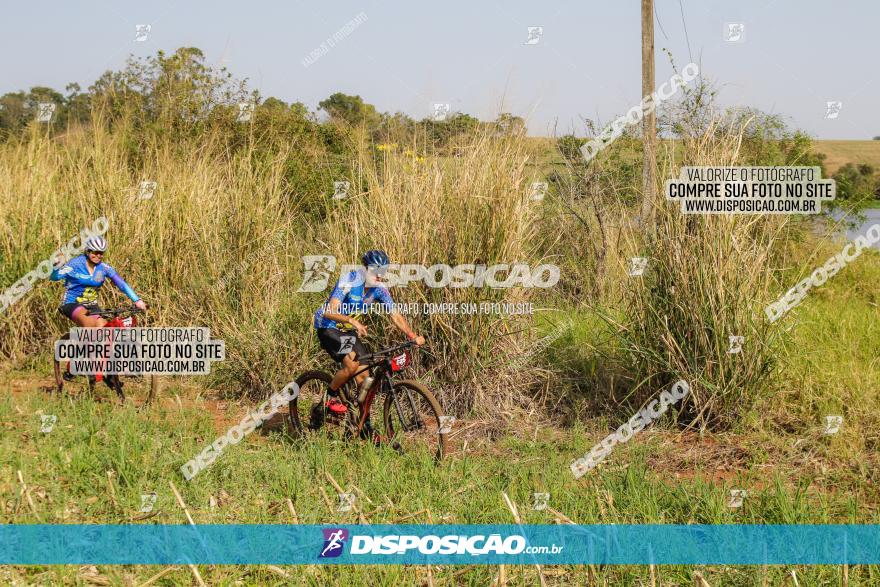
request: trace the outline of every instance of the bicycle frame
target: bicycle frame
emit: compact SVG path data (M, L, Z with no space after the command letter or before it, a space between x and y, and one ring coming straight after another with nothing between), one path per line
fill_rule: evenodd
M137 326L137 321L134 315L131 315L124 318L120 315L115 314L116 311L113 311L115 315L105 324L103 328L131 328ZM104 376L101 372L95 374L95 378L96 382L101 382ZM113 342L113 338L111 335L111 340L108 341L106 346L110 346Z
M141 311L133 308L127 308L123 307L112 310L105 310L88 314L112 318L106 322L103 328L130 328L138 326L135 314ZM95 381L99 382L103 381L104 374L99 372L95 374ZM106 343L108 347L113 343L111 335L111 340Z
M142 314L142 310L132 306L130 307L120 307L115 309L90 312L91 315L98 315L108 320L103 328L131 328L139 325L135 314ZM122 383L118 376L108 376L98 371L93 377L89 377L89 387L91 391L95 383L107 380L108 386L112 382L110 378L117 377L116 381L110 387L115 390L118 396L124 401L124 394L122 390ZM142 407L150 404L158 391L158 382L156 376L150 375L149 393ZM63 377L61 371L62 367L59 361L54 361L54 368L57 392L63 392ZM70 365L69 361L66 368L69 372Z
M369 363L355 373L349 381L356 382L356 377L362 373L367 372L371 374L375 380L367 394L363 403L358 406L360 414L355 432L360 435L369 415L374 400L379 390L391 394L402 423L404 422L403 413L398 396L394 391L393 381L390 366L391 355L399 351L405 351L412 346L412 343L406 343L397 347L393 347L368 356L369 358L380 357L375 361ZM414 414L416 411L416 406L410 394L406 393Z

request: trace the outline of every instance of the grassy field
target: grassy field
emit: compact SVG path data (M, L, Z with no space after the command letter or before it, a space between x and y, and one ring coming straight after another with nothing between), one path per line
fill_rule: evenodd
M846 163L865 163L880 169L880 141L874 140L815 140L814 145L814 152L823 153L827 156L825 160L826 172L830 176Z
M57 138L30 129L27 139L0 144L0 277L12 284L99 213L112 217L110 262L145 296L153 325L205 325L226 344L227 358L210 378L165 379L160 402L144 412L83 396L49 394L48 341L70 325L55 312L60 286L41 283L0 319L0 494L0 523L183 523L187 517L171 491L175 484L197 523L513 523L505 495L518 505L525 523L880 523L880 418L878 293L880 254L865 253L770 328L761 308L838 253L843 243L818 241L819 225L777 218L686 218L659 205L655 239L639 233L635 216L641 182L634 142L581 170L549 141L475 131L430 154L422 134L381 151L363 131L293 119L269 119L258 138L217 126L180 142L163 130L142 145L131 141L142 126L126 119ZM329 254L344 265L372 246L385 248L398 263L558 263L562 277L555 289L431 288L420 285L394 291L397 302L534 302L538 317L432 315L413 317L413 326L430 340L413 369L457 420L448 458L436 466L425 453L398 454L363 443L294 442L279 417L225 454L190 483L178 468L299 371L328 363L317 347L310 319L327 292L301 293L304 254ZM531 585L540 582L535 567L312 567L204 566L199 570L210 585ZM880 570L867 567L546 567L545 582L555 585L837 585L878 585ZM693 382L688 429L674 426L672 413L615 450L598 468L576 481L568 466L620 424L673 374ZM0 567L0 585L192 585L188 567ZM684 159L696 165L738 162L741 129L720 126L713 134L692 133L660 150L666 171ZM819 141L813 148L828 155L829 172L847 161L880 164L880 141ZM643 279L630 279L625 268L635 255L651 257L651 269ZM527 189L553 172L553 197L534 202ZM357 494L357 510L343 514L334 507L339 489ZM159 182L155 197L138 200L132 190L146 177ZM331 198L334 180L349 180L353 194L340 202ZM400 337L381 329L379 319L368 322L377 345ZM733 332L746 335L742 355L724 352ZM823 420L832 415L844 417L840 432L823 434ZM534 492L550 493L550 510L531 508ZM138 513L142 494L158 494L154 511ZM732 489L749 491L742 507L727 506ZM41 415L58 417L51 432L40 432ZM132 381L128 393L137 397L146 384Z
M525 523L880 523L878 422L872 406L877 406L880 371L876 351L880 324L866 318L876 314L880 256L868 253L817 291L778 325L791 333L781 349L784 387L739 428L719 435L682 434L661 423L615 449L604 464L578 481L569 474L568 463L589 450L615 423L597 417L568 428L536 417L497 438L492 423L467 419L456 423L450 457L437 466L424 454L401 455L363 443L295 442L288 438L279 419L225 452L220 459L189 483L180 476L179 466L245 414L249 403L225 401L190 381L165 381L160 404L145 412L89 399L53 396L39 388L50 381L45 361L34 361L29 368L0 372L0 520L4 523L186 523L185 515L173 497L169 482L177 486L197 523L513 523L503 492L519 506ZM210 585L308 584L313 585L488 585L500 575L499 567L308 567L205 566L199 572ZM646 585L692 585L698 572L712 585L791 585L793 572L802 585L840 585L842 567L660 567L652 569L637 567L544 567L547 584ZM6 584L71 584L138 585L166 569L157 585L189 585L193 581L188 568L103 567L5 567L0 574ZM563 356L582 365L594 361L595 328L584 326L555 342L544 352L546 361ZM539 581L534 567L508 567L503 571L509 585L533 585ZM334 482L358 495L359 512L337 513ZM847 568L849 585L876 585L880 571L870 567ZM822 434L822 419L829 414L844 415L844 426L837 435ZM726 506L730 489L745 489L750 492L741 509ZM158 493L153 516L138 513L142 494ZM532 510L532 492L549 492L551 510ZM59 418L50 433L40 433L41 414ZM819 260L836 246L827 244L814 253ZM593 324L589 315L579 315L577 324Z
M580 523L878 523L876 495L849 478L842 466L826 473L826 480L797 477L771 452L749 439L732 435L704 439L651 430L615 453L600 470L578 482L568 472L569 459L585 451L600 435L579 428L563 431L545 427L490 442L471 431L455 437L459 453L437 467L424 455L403 455L361 444L345 445L316 442L298 446L279 433L255 436L231 450L189 484L180 477L176 467L216 435L214 423L198 400L182 408L169 401L148 415L106 404L50 398L23 387L23 393L5 393L0 408L4 429L0 467L4 522L25 523L186 523L185 515L175 501L168 481L178 485L196 523L358 523L357 513L335 513L336 495L330 476L348 491L355 489L367 523L513 523L501 492L518 504L525 523L555 523L570 519ZM313 584L425 584L427 568L375 568L366 577L355 568L286 567L286 574ZM590 574L612 585L643 584L649 570L564 568L546 570L553 584L584 584ZM208 584L282 584L284 580L266 568L219 566L201 569ZM766 572L773 585L790 571L786 569L701 569L711 584L755 585ZM435 585L488 585L499 569L475 566L469 569L432 568ZM5 571L31 584L57 584L83 578L84 569L31 567ZM115 584L138 584L160 570L150 567L101 567L97 572ZM845 439L808 435L800 449L822 455L838 452ZM666 567L656 570L662 585L691 582L694 569ZM808 585L836 578L841 569L797 569ZM156 516L137 522L140 496L157 492ZM529 567L509 570L511 584L535 584L535 571ZM725 505L731 488L748 488L750 495L740 510ZM549 492L551 512L530 509L534 491ZM55 414L59 420L50 434L39 433L40 414ZM182 568L167 577L164 584L190 584L189 570ZM852 577L864 576L866 586L880 578L874 569L850 570ZM18 471L27 485L34 509L21 494ZM298 517L285 505L290 498Z
M847 163L858 164L865 163L880 169L880 141L874 140L814 140L812 152L825 154L826 173L829 177L841 167ZM560 163L559 157L551 155L552 151L552 139L536 138L532 139L537 151L543 152L545 156L538 158L545 168Z

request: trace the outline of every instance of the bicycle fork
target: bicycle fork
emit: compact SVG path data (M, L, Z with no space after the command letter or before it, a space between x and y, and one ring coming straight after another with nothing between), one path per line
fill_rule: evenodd
M395 393L392 385L391 390L392 398L402 426L404 431L409 431L423 428L424 424L419 414L411 393L407 387L406 389L406 397L412 410L413 420L410 424L404 416L403 409L400 404L397 393Z

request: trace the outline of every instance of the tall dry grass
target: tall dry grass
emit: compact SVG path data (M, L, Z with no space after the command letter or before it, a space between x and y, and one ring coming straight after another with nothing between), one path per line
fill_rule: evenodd
M199 149L181 149L169 143L145 147L143 167L131 169L123 132L109 133L100 124L49 140L35 133L24 141L5 144L0 151L3 224L2 241L4 283L11 283L100 215L110 219L108 260L150 305L154 325L209 325L221 336L234 335L261 315L268 323L284 302L286 256L259 255L267 240L280 232L284 237L282 250L295 251L291 218L297 212L283 197L279 163L259 167L249 164L248 153L227 157L208 134ZM13 358L42 349L50 338L69 325L54 311L61 298L61 285L42 283L6 313L3 321L0 352ZM273 377L241 368L238 383L257 385ZM137 199L137 187L145 178L158 182L156 193L151 199ZM105 305L125 301L108 287L101 292ZM217 282L230 271L243 278L218 288ZM238 349L229 345L234 358Z
M380 152L361 135L353 134L346 169L354 191L349 200L332 201L332 180L344 179L329 170L325 193L311 193L286 184L285 171L298 161L297 144L271 152L251 148L229 151L221 137L208 132L187 145L153 136L143 142L133 160L130 133L116 125L112 131L98 121L90 128L73 129L61 138L46 138L35 124L27 137L0 145L0 274L5 289L101 214L110 218L108 261L150 305L152 324L207 326L226 342L227 360L216 368L213 382L233 394L262 394L288 381L307 366L330 366L318 349L311 327L312 314L328 295L298 293L305 254L333 254L341 264L356 262L363 249L384 247L396 263L540 263L534 254L535 203L527 201L525 168L528 158L521 137L495 137L486 132L462 141L459 157L431 156L414 136L409 146L419 157L397 150ZM502 362L530 336L528 320L492 315L466 316L447 314L411 318L431 342L421 355L420 374L438 388L449 409L458 413L496 401L512 405L525 402L529 379L504 370ZM49 341L70 325L57 312L62 286L43 282L0 318L0 355L18 361L31 354L48 352ZM535 293L525 290L434 289L413 285L392 291L399 302L524 301ZM371 318L375 346L393 339L383 319ZM158 182L153 198L137 199L137 185L146 179ZM105 307L125 301L110 285L100 293Z
M698 134L685 134L676 145L667 145L660 159L658 198L654 203L654 223L625 233L626 248L632 256L649 257L648 269L642 277L622 277L627 311L618 325L625 355L639 378L631 396L638 404L655 395L661 387L681 377L691 384L691 393L686 399L679 420L697 427L727 428L739 420L767 388L775 364L772 341L777 331L766 320L762 307L779 293L773 275L773 261L788 221L785 216L744 215L682 215L678 205L664 201L662 179L677 176L681 166L735 166L741 163L741 142L747 122L716 117ZM741 352L729 352L731 335L744 337Z
M344 263L356 263L361 251L371 248L386 249L394 263L430 266L440 263L452 265L464 264L527 263L534 267L544 261L536 255L537 203L528 199L527 148L522 136L497 137L486 130L461 140L450 156L429 156L417 135L379 152L363 135L354 135L352 150L356 155L349 179L355 192L328 211L326 221L313 231L319 239L307 250L312 253L330 252ZM530 337L531 317L489 313L472 315L439 313L407 317L430 340L429 347L420 353L427 378L444 389L443 401L464 411L491 405L512 407L523 403L534 378L506 366ZM455 288L430 288L421 283L391 289L395 302L425 304L479 304L483 302L526 302L542 292L527 289ZM394 337L386 336L375 344L390 342ZM318 304L322 296L313 297Z

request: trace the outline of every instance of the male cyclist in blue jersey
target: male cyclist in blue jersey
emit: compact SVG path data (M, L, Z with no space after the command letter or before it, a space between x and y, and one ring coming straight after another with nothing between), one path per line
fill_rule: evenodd
M405 317L394 309L393 301L387 288L382 282L382 275L387 272L389 261L387 254L380 250L369 250L361 258L364 267L341 276L330 295L329 300L314 313L314 323L320 345L333 359L341 363L341 368L334 376L329 387L328 409L337 414L345 414L346 406L338 400L338 391L353 375L359 385L367 376L366 371L355 376L360 366L359 359L369 353L360 338L367 334L367 328L357 319L374 304L380 304L389 315L393 324L417 345L424 345L425 339L414 332Z
M89 315L89 311L98 311L98 292L107 278L132 301L140 310L146 310L146 305L112 267L103 262L103 257L107 247L106 240L99 236L92 236L85 241L85 253L72 259L62 266L54 268L50 276L51 281L64 281L66 288L59 312L71 320L79 327L102 327L107 323L101 316Z

